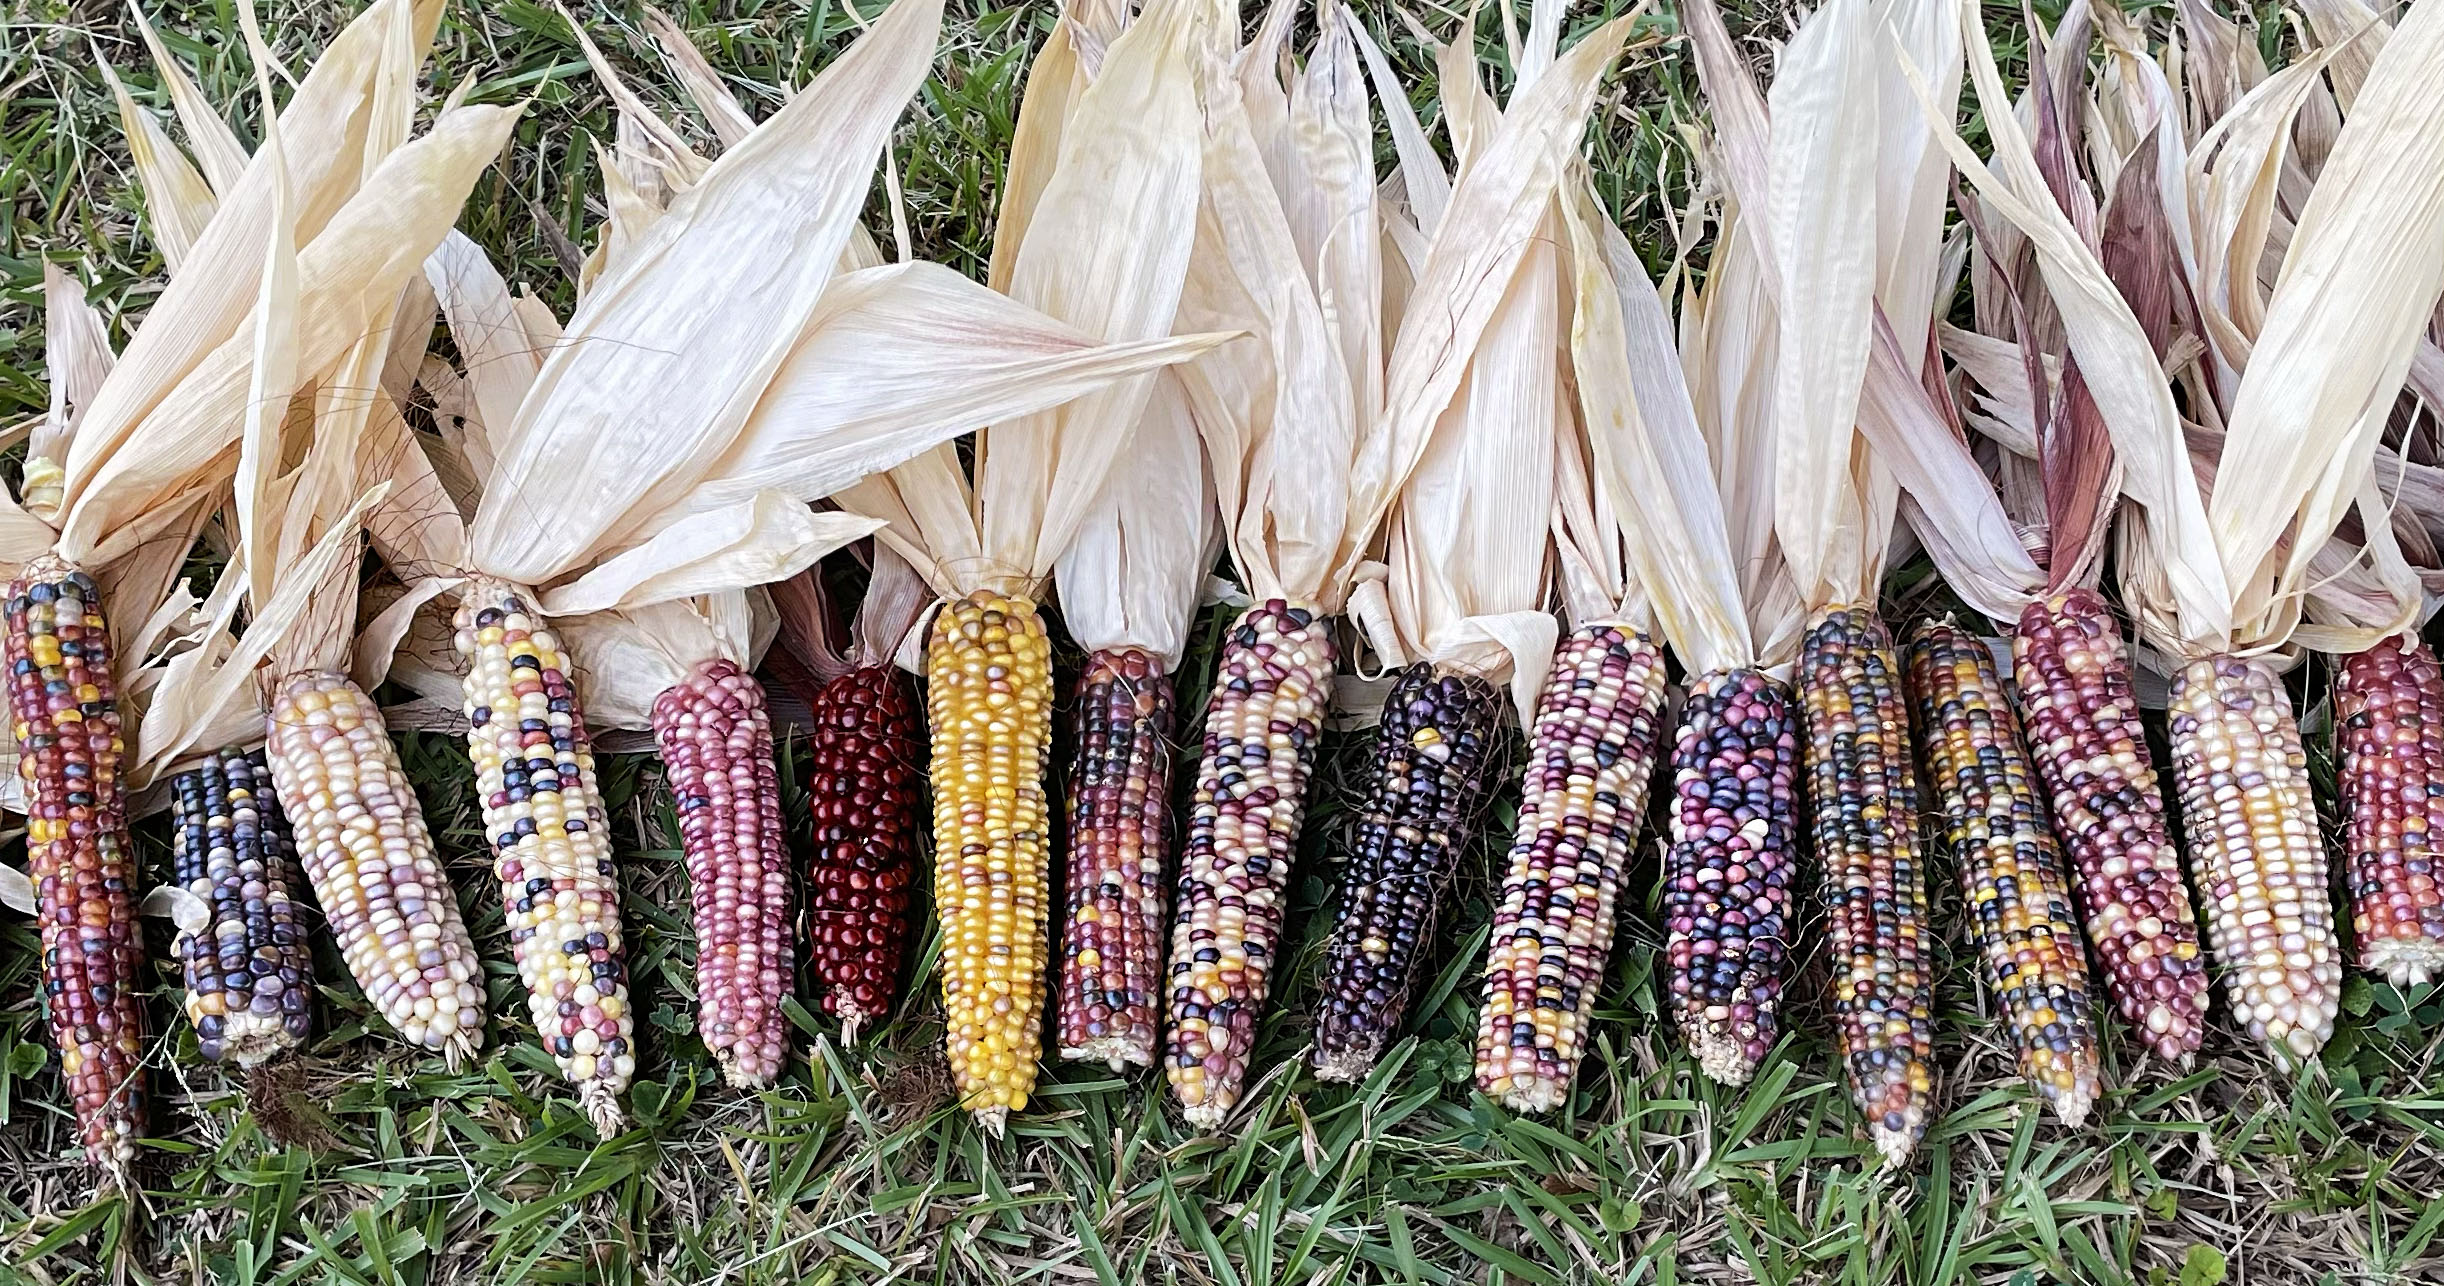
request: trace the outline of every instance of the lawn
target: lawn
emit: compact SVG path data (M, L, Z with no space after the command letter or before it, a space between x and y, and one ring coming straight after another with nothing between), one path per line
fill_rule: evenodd
M493 1024L483 1058L455 1075L378 1030L332 951L322 955L323 1028L309 1052L254 1085L194 1057L163 922L153 922L156 1118L136 1200L97 1200L77 1150L36 999L37 936L23 917L0 915L0 1282L1181 1282L1186 1283L1949 1282L2356 1283L2444 1278L2443 996L2350 981L2341 1029L2319 1065L2292 1076L2219 1026L2196 1068L2165 1067L2107 1033L2112 1086L2087 1128L2066 1132L2039 1112L1977 987L1948 861L1938 852L1940 1118L1909 1172L1881 1176L1837 1078L1811 932L1787 1036L1750 1089L1726 1093L1700 1078L1662 1021L1651 829L1574 1102L1553 1119L1516 1118L1473 1092L1469 1063L1491 862L1506 848L1517 786L1486 821L1437 959L1448 960L1395 1051L1364 1086L1322 1088L1298 1061L1338 839L1368 733L1330 735L1295 886L1294 967L1261 1032L1260 1079L1228 1129L1204 1136L1182 1126L1155 1078L1054 1065L1006 1139L987 1139L951 1101L926 943L899 1014L851 1048L831 1022L798 1008L799 1056L769 1093L725 1088L693 1033L687 887L670 802L650 757L613 755L603 781L616 821L643 1049L628 1134L598 1140L527 1031L461 745L445 735L405 733L405 755L489 966ZM46 406L39 299L43 259L75 264L121 329L146 306L162 272L94 51L117 65L141 101L168 110L129 21L114 0L16 0L0 28L1 426ZM552 7L512 0L453 7L427 84L530 107L512 150L471 200L461 227L565 312L576 262L601 216L591 140L611 136L611 106ZM1020 82L1054 6L955 0L942 56L894 148L918 251L980 276ZM1606 199L1650 258L1666 255L1662 219L1686 200L1694 80L1666 7L1609 86L1592 151ZM841 1L672 0L670 11L759 116L831 54L854 23ZM249 72L227 0L165 0L154 17L243 135L254 137ZM582 10L630 81L701 136L628 4ZM267 28L292 66L327 39L354 4L278 2ZM1431 58L1392 6L1360 4L1432 121ZM1181 709L1199 709L1221 621L1208 615L1181 675ZM2321 769L2331 724L2314 666L2296 680ZM1467 5L1419 0L1409 12L1439 39L1465 25ZM1778 37L1783 14L1756 1L1732 6L1737 30ZM156 816L139 833L153 878L167 871L167 826ZM1989 5L1999 49L2022 48L2017 10ZM802 764L785 748L781 775L800 818ZM1588 0L1573 26L1628 7ZM1924 600L1904 568L1891 604Z

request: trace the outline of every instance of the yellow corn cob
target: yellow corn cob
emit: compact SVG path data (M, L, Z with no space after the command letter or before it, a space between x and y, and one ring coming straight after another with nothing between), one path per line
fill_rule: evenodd
M624 1123L619 1099L635 1069L633 1033L617 902L617 882L590 744L566 654L523 597L503 582L479 579L468 586L456 619L456 646L468 669L463 679L470 751L515 950L537 1032L598 1130L606 1139Z
M1009 1111L1025 1107L1036 1077L1048 950L1045 933L1049 893L1049 809L1044 779L1049 756L1053 691L1049 640L1035 604L1025 599L981 591L945 605L931 630L926 660L935 806L935 898L942 939L940 960L949 1060L962 1102L988 1131L999 1135Z

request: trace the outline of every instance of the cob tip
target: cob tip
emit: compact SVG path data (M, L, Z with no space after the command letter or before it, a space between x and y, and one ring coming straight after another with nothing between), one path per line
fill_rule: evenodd
M1691 1044L1696 1054L1700 1070L1705 1076L1723 1086L1736 1088L1747 1085L1753 1077L1757 1065L1748 1056L1745 1042L1724 1033L1701 1030L1692 1037Z
M1326 1052L1320 1051L1313 1060L1319 1079L1330 1083L1355 1084L1363 1080L1373 1068L1377 1060L1372 1052L1364 1050L1342 1050Z
M1906 1167L1916 1147L1918 1134L1909 1130L1889 1130L1879 1125L1870 1128L1870 1136L1876 1150L1883 1158L1881 1169L1884 1173L1894 1173Z
M2076 1129L2083 1125L2097 1096L2098 1086L2093 1074L2083 1074L2071 1087L2057 1091L2047 1090L2056 1119L2066 1128Z
M1514 1087L1499 1094L1499 1101L1511 1112L1523 1114L1542 1114L1558 1111L1568 1100L1568 1085L1542 1078L1528 1078L1514 1083Z
M1229 1109L1209 1100L1182 1107L1182 1114L1185 1121L1194 1128L1207 1131L1218 1129L1228 1117Z
M613 1085L601 1080L590 1080L579 1091L579 1103L601 1139L607 1142L624 1130L627 1121L618 1100L617 1091Z
M977 1126L990 1138L997 1141L1005 1137L1009 1109L1001 1104L972 1110L971 1116Z
M1063 1060L1105 1064L1113 1072L1124 1072L1130 1069L1152 1067L1155 1053L1147 1043L1124 1035L1104 1035L1073 1045L1062 1045L1058 1052Z
M2424 986L2444 974L2444 944L2425 939L2388 938L2372 942L2363 949L2361 962L2364 969L2383 978L2387 983L2398 988Z

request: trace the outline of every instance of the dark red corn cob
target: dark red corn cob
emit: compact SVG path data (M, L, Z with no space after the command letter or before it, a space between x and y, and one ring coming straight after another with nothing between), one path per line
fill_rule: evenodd
M1758 671L1741 669L1701 675L1690 686L1672 756L1674 791L1671 838L1662 873L1668 983L1676 1023L1705 1075L1726 1085L1746 1085L1776 1039L1790 937L1790 886L1798 840L1798 720L1788 688Z
M1427 963L1443 894L1455 873L1487 793L1503 698L1500 690L1478 677L1440 672L1428 662L1402 670L1385 700L1365 801L1355 828L1320 989L1315 1062L1323 1079L1353 1083L1367 1075L1396 1032Z
M1940 804L1987 987L2015 1039L2022 1074L2067 1126L2082 1124L2100 1086L2086 962L2073 916L2064 865L1991 652L1981 640L1948 623L1928 622L1908 648L1908 685L1929 780Z
M1665 685L1662 652L1653 641L1621 625L1592 625L1573 630L1559 645L1530 733L1523 801L1491 934L1476 1054L1477 1084L1516 1111L1552 1111L1566 1102L1610 955L1618 894L1640 830L1657 747Z
M2444 843L2444 673L2434 652L2413 634L2403 634L2343 660L2335 691L2342 755L2340 787L2347 813L2348 870L2359 966L2397 986L2423 985L2444 973L2444 887L2439 886L2437 852Z
M1090 654L1078 683L1076 751L1068 781L1068 914L1065 922L1059 1013L1059 1052L1065 1059L1106 1062L1112 1069L1152 1066L1155 1054L1166 903L1164 877L1168 854L1168 795L1172 764L1173 684L1160 659L1132 648Z
M97 586L88 576L46 556L29 565L8 590L6 644L12 720L27 815L26 839L40 920L45 1008L87 1159L124 1189L148 1103L141 1066L145 1024L139 986L143 949L133 913L134 867L120 772L126 751L115 694L110 635Z
M287 822L272 793L270 774L261 756L224 748L172 777L173 877L208 913L199 931L181 931L175 944L187 991L186 1007L203 1058L250 1067L302 1044L312 1035L312 960L294 891L303 887Z
M913 929L918 857L926 819L922 797L925 732L908 678L889 664L851 669L823 686L813 702L808 784L813 841L806 878L812 961L825 1011L841 1019L848 1038L891 1012Z
M1183 842L1170 952L1166 1075L1189 1123L1208 1128L1222 1123L1242 1093L1285 917L1284 898L1337 659L1326 617L1313 607L1274 599L1246 610L1225 637L1209 701L1193 805Z
M793 976L788 877L789 856L781 806L771 723L762 685L732 661L718 658L698 665L687 680L659 694L652 711L653 726L676 807L692 892L700 1034L733 1086L767 1086L778 1076L787 1053L788 1023L780 1009Z
M1829 608L1818 615L1803 639L1799 673L1808 735L1807 766L1814 841L1824 871L1822 888L1834 977L1832 999L1852 1097L1888 1166L1904 1163L1926 1128L1933 1095L1928 895L1918 849L1916 785L1898 659L1887 629L1871 605Z
M2014 638L2014 674L2029 748L2072 863L2076 899L2118 1012L2155 1055L2184 1065L2193 1058L2203 1034L2208 982L2189 891L2169 836L2164 797L2148 752L2121 631L2109 605L2091 589L2073 589L2030 603L2020 618Z

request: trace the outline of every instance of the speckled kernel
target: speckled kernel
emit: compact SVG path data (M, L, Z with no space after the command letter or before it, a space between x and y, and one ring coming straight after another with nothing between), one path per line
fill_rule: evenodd
M1426 965L1444 896L1484 804L1503 707L1502 692L1477 676L1445 672L1427 662L1403 669L1386 696L1363 803L1351 831L1350 849L1318 992L1315 1061L1320 1078L1353 1083L1370 1071L1399 1028Z
M605 1138L623 1128L620 1100L636 1068L633 1020L618 906L618 882L591 746L569 661L558 640L521 593L495 580L470 583L456 617L456 646L468 669L463 679L470 751L510 933L537 1034Z
M2334 690L2341 753L2340 788L2347 817L2348 876L2359 966L2397 986L2423 985L2444 974L2444 887L2437 857L2444 844L2444 673L2434 652L2414 635L2401 635L2344 659Z
M90 577L46 556L29 565L8 590L6 642L11 721L23 784L30 877L35 886L41 937L43 1004L87 1160L119 1186L125 1186L149 1105L141 1062L146 1024L141 997L143 946L133 913L135 871L120 770L127 754L113 681L111 638L98 587Z
M1889 633L1871 606L1837 607L1820 613L1803 638L1799 684L1806 714L1809 797L1833 969L1832 1000L1851 1093L1878 1150L1892 1166L1906 1161L1928 1124L1933 1092L1929 910L1917 834L1917 797L1898 662Z
M2288 692L2277 674L2259 662L2230 655L2192 660L2173 676L2168 712L2175 776L2182 802L2184 830L2208 914L2210 942L2231 1002L2234 1020L2266 1048L2297 1059L2312 1056L2331 1037L2339 1006L2341 968L2327 883L2328 865L2315 814L2305 756Z
M762 684L732 661L718 658L698 665L686 680L658 695L650 716L674 801L689 878L697 949L698 1031L733 1086L767 1086L778 1076L787 1054L789 1026L781 1008L794 976L788 878L790 862L775 764L772 727Z
M1172 682L1159 659L1136 649L1092 653L1077 684L1076 751L1068 777L1068 904L1063 935L1059 1046L1063 1058L1104 1063L1115 1069L1151 1066L1155 1058L1164 924L1173 711Z
M1652 640L1621 626L1597 625L1576 629L1560 643L1530 731L1528 766L1520 815L1492 925L1475 1057L1479 1088L1519 1111L1552 1111L1566 1102L1610 955L1618 895L1639 834L1658 743L1665 686L1662 655Z
M294 833L303 870L351 975L375 1010L411 1044L438 1051L455 1067L482 1044L486 1011L482 966L397 751L375 702L343 674L313 672L290 676L278 685L266 716L266 760Z
M2192 902L2171 838L2163 792L2147 746L2120 628L2109 604L2090 589L2074 589L2032 602L2022 613L2014 636L2014 669L2028 745L2068 855L2085 931L2102 967L2116 1011L2154 1055L2186 1066L2202 1041L2209 984Z
M1670 840L1661 874L1667 984L1677 1028L1705 1074L1724 1085L1746 1084L1777 1038L1791 928L1790 888L1798 847L1799 720L1788 689L1760 671L1737 669L1701 675L1691 683L1675 740Z
M207 918L199 932L180 931L173 947L182 964L187 1013L204 1058L249 1067L302 1045L312 1035L313 964L299 905L291 895L300 883L288 825L272 793L268 771L260 757L224 748L171 777L173 879L204 906Z
M1948 623L1923 625L1908 649L1907 680L1928 777L1943 812L1969 923L1983 966L1981 975L2016 1042L2022 1074L2067 1126L2083 1122L2099 1091L2099 1063L2086 968L2062 857L1991 653L1983 641Z
M1275 599L1247 609L1224 638L1206 713L1205 733L1188 825L1184 833L1171 933L1163 1068L1189 1123L1209 1129L1225 1120L1244 1088L1257 1020L1267 999L1286 908L1286 890L1337 660L1326 616L1312 606Z

